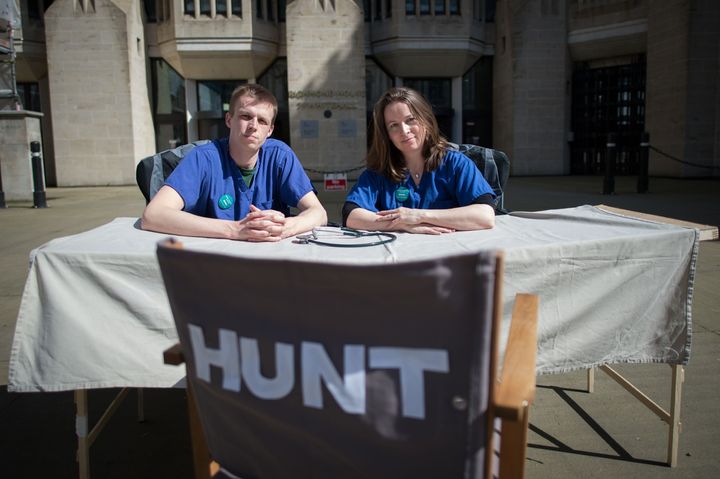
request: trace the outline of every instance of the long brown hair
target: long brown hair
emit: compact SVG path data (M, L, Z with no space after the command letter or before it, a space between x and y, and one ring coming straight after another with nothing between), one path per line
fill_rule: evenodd
M402 154L390 140L384 120L384 112L386 107L392 103L397 102L405 103L413 115L425 129L425 136L423 143L423 156L425 160L425 171L433 171L438 167L448 146L447 140L440 133L436 118L431 106L423 96L415 90L404 87L396 87L388 90L376 103L373 110L373 139L366 159L367 169L377 172L394 181L399 182L405 180L407 169Z

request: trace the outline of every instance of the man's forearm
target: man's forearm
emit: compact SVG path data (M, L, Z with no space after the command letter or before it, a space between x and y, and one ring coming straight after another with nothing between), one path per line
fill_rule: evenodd
M289 237L306 232L316 227L327 224L327 214L325 210L322 206L312 206L300 212L297 216L286 218L286 224L287 228L282 237Z
M198 216L184 211L180 211L167 208L162 208L154 209L148 208L144 213L141 222L143 229L162 233L213 238L232 238L234 233L237 234L236 228L234 222Z

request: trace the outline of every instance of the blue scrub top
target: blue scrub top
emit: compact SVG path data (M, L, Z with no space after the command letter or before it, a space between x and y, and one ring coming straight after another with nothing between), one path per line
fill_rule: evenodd
M490 194L495 199L495 194L473 162L460 152L448 149L439 167L436 170L424 173L418 186L408 176L401 183L397 183L381 174L368 170L363 172L345 200L365 209L374 212L404 207L419 209L446 209L470 205L483 195Z
M314 189L295 153L283 142L269 138L261 147L258 156L255 175L250 187L246 186L239 168L229 155L228 139L224 138L195 148L184 157L165 183L177 191L184 201L183 210L199 216L222 219L239 220L243 218L250 212L250 203L262 210L273 209L288 215L290 207L296 207L300 199Z

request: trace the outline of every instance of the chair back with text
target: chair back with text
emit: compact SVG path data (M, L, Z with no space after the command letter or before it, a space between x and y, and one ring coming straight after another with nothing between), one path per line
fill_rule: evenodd
M177 166L184 157L188 153L197 146L208 143L211 140L199 140L194 142L159 152L152 156L143 159L136 165L136 182L147 203L152 199L157 192L163 185L165 180Z
M188 384L192 388L211 456L225 471L242 478L461 478L485 477L489 436L489 400L494 382L496 322L493 316L497 255L491 251L408 263L363 266L245 258L179 249L160 244L158 257L186 363Z

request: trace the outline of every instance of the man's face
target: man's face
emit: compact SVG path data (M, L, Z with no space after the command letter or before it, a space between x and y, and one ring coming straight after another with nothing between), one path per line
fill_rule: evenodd
M239 146L255 151L259 149L273 130L273 117L274 109L272 104L260 101L250 96L242 96L235 101L234 110L226 113L226 124L230 130L230 137L232 142L239 142Z

